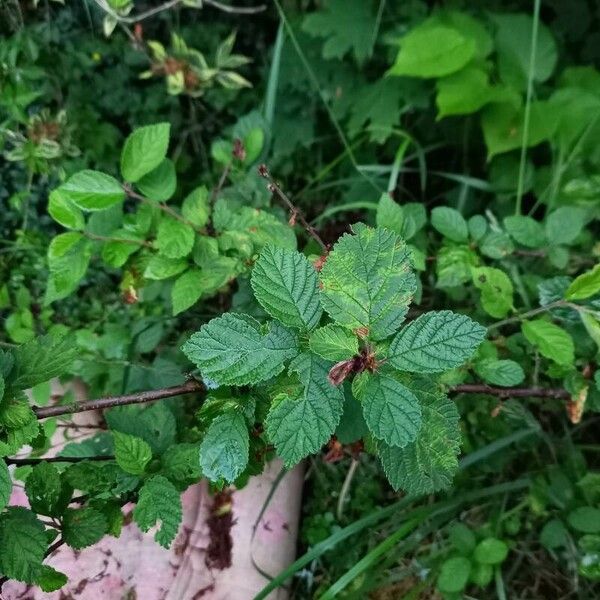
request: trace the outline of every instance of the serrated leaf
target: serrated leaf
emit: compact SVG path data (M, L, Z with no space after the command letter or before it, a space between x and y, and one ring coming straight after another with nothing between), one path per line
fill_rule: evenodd
M121 155L121 172L124 179L130 182L136 182L148 173L154 170L164 159L168 150L170 127L170 123L159 123L138 128L131 133L126 140Z
M58 516L67 505L71 495L71 490L68 485L64 490L58 470L52 463L43 462L34 466L25 483L25 491L31 507L36 513L45 515Z
M552 360L558 364L568 366L573 364L574 360L574 344L573 339L568 332L551 322L540 319L533 321L527 321L523 322L521 328L524 336L532 345L536 347L543 356Z
M432 226L445 237L456 242L466 242L468 239L468 228L467 223L463 216L457 210L450 207L437 207L432 210L431 217Z
M336 243L320 273L322 305L335 322L345 327L364 330L372 340L384 339L396 331L404 319L410 302L416 290L416 279L411 270L409 254L406 245L397 235L386 229L374 229L358 223L353 228L354 235L346 234Z
M161 473L172 482L178 485L185 485L199 480L202 475L199 460L199 445L190 443L182 443L170 446L161 458L162 465L162 469Z
M7 506L12 492L12 482L10 474L8 468L6 464L3 460L0 460L0 512Z
M179 220L165 214L161 220L158 229L156 242L156 246L160 254L171 259L178 259L188 256L191 252L194 244L195 232L191 226Z
M582 230L585 222L585 213L583 209L572 206L563 206L550 213L546 219L545 228L546 235L550 243L555 245L572 243Z
M42 563L47 546L47 540L44 525L37 518L33 512L22 507L9 507L0 517L0 572L9 578L31 584L35 583L41 571Z
M160 521L160 527L155 535L155 539L161 546L168 548L176 536L182 517L182 508L180 495L176 488L164 476L156 475L146 481L140 491L138 501L133 513L134 520L143 531L147 531Z
M400 370L423 373L441 372L461 365L472 355L485 337L486 329L468 317L446 310L431 312L424 314L404 327L393 340L389 350L388 357L391 364Z
M353 385L353 394L361 401L365 421L369 429L376 438L384 441L391 446L403 447L415 440L421 426L421 410L418 400L410 390L393 378L382 374L370 374L366 372L355 378Z
M156 254L148 262L144 274L144 278L154 280L164 280L179 274L186 270L190 264L184 259L172 259Z
M50 593L58 590L66 584L68 580L66 575L47 565L43 565L35 583L42 589L43 592Z
M448 488L458 467L457 457L460 446L459 414L454 404L444 394L431 392L431 382L411 388L421 403L422 415L422 424L416 440L404 448L400 448L389 446L383 442L378 442L378 453L387 478L395 490L403 489L409 495L426 494Z
M487 313L496 318L504 318L513 307L513 286L511 281L507 275L502 270L490 267L478 267L471 270L473 282L477 288L481 290L481 303L483 308Z
M476 53L476 45L473 39L463 36L458 30L448 27L425 23L412 29L400 40L401 47L394 64L388 72L388 74L424 78L440 77L456 72L467 64Z
M370 5L360 0L331 0L326 7L305 17L302 25L302 29L312 35L327 38L322 51L324 59L336 58L341 59L347 53L352 50L357 61L361 62L368 57L371 51L371 42L376 23Z
M284 367L284 361L296 355L298 350L296 335L275 321L268 325L268 331L262 332L259 322L250 317L233 313L228 313L212 320L191 336L182 348L185 355L197 365L203 375L221 385L244 385L266 380L280 373Z
M45 335L34 339L27 343L17 347L13 351L14 363L9 382L11 389L25 389L29 388L63 374L69 369L77 354L77 348L72 338L56 338L51 335Z
M191 307L200 299L204 291L204 286L203 282L204 278L203 272L199 269L195 268L191 268L177 278L171 290L171 298L173 315L177 315Z
M586 299L600 292L600 264L598 264L590 270L580 275L570 284L565 293L565 299L570 300L581 300Z
M66 200L70 201L78 207L85 210L91 211L104 210L124 200L125 196L125 192L118 181L110 175L98 171L88 170L83 170L71 176L57 191L60 196Z
M290 366L290 371L296 372L305 390L297 397L292 397L286 394L276 400L271 407L265 422L268 437L275 445L277 452L287 467L291 467L305 457L318 451L330 438L339 423L343 409L344 401L343 391L329 382L327 375L332 364L314 355L305 353L298 356Z
M284 249L268 244L263 249L252 271L251 278L251 283L256 299L269 314L285 325L301 330L313 329L319 322L322 312L320 304L316 271L306 257L297 251Z
M487 383L507 387L518 385L524 380L525 375L521 366L513 360L500 360L489 358L476 363L474 370L479 377Z
M0 436L0 457L11 455L17 452L26 444L28 444L34 440L39 434L39 427L37 419L34 419L23 426L16 429L12 429L5 432Z
M67 509L64 514L62 521L62 536L65 542L71 547L75 549L81 549L96 543L107 533L108 525L106 518L100 511L90 507L76 509Z
M48 207L48 212L53 219L60 224L70 229L81 230L85 224L83 214L79 208L70 200L65 195L60 192L59 188L50 193Z
M514 215L505 218L503 221L505 228L515 241L524 246L531 248L537 248L542 247L545 243L545 238L543 226L539 222L528 216Z
M142 439L131 435L116 431L113 432L114 442L114 451L116 462L125 472L136 475L141 475L152 458L152 450L148 443Z
M353 333L338 325L330 324L319 328L311 332L309 339L309 346L311 351L316 354L325 359L335 361L342 361L350 358L357 354L359 350L358 339Z
M197 228L202 228L207 224L210 214L210 203L208 189L204 186L200 186L189 193L183 201L181 209L183 217Z
M217 482L222 479L231 484L242 473L248 464L249 454L249 433L244 417L240 412L229 411L213 419L205 435L200 448L200 465L203 473L210 481Z
M25 395L21 393L17 393L14 395L7 395L0 403L0 423L5 429L10 430L18 429L32 422L36 417Z
M166 201L170 199L176 191L177 181L174 163L166 157L158 166L138 180L136 186L145 197L158 202Z

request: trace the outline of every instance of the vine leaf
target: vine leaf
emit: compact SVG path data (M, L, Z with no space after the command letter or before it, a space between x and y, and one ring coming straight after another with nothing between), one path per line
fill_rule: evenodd
M454 313L448 310L425 313L402 329L394 339L390 347L388 356L391 364L396 368L400 370L423 373L441 372L456 367L460 365L471 356L484 338L486 333L485 328L466 316Z
M343 410L344 398L342 389L334 387L327 378L331 363L309 353L302 353L290 364L290 371L296 372L305 390L296 398L284 393L276 398L268 414L265 424L268 437L274 444L278 454L284 461L287 468L292 466L310 454L315 453L328 441L339 423Z
M418 400L410 390L393 378L382 374L372 374L364 372L353 381L353 393L362 404L363 414L368 427L375 437L384 441L391 446L402 447L415 440L421 426L421 410Z
M283 249L268 244L263 249L253 269L251 277L251 284L257 300L269 314L287 326L302 330L312 330L318 323L322 313L319 298L317 276L316 271L305 256L296 251Z
M322 286L321 297L324 308L337 323L347 328L365 330L372 340L382 340L395 332L403 321L416 288L416 279L411 270L409 254L406 245L397 235L386 229L375 229L357 223L352 228L355 235L345 234L335 245L323 267L320 276Z
M200 464L203 474L211 481L216 482L223 479L230 483L234 481L246 468L249 458L249 435L245 420L241 412L229 411L213 419L202 442L200 449Z
M191 336L182 348L185 355L198 366L203 376L209 378L220 385L245 385L266 380L280 373L284 367L284 361L295 356L298 350L297 339L295 334L276 322L270 322L265 333L258 322L251 317L234 313L227 313L212 320Z
M311 351L325 359L336 361L342 361L350 358L357 354L359 350L358 341L357 337L346 329L340 326L330 324L319 328L312 332L309 339L309 346Z
M168 479L160 475L155 475L145 482L139 493L138 502L133 512L134 520L145 533L159 521L162 523L155 535L155 540L164 547L168 548L176 535L182 518L182 506L179 492Z
M30 584L35 583L41 572L43 559L47 546L45 527L32 511L22 507L9 507L0 517L0 572L7 577Z
M393 447L383 442L378 442L378 452L385 474L395 490L401 489L411 495L431 493L449 487L458 466L457 456L460 448L459 414L454 404L444 394L431 392L431 382L423 382L411 387L421 404L422 416L422 425L415 441L403 448Z

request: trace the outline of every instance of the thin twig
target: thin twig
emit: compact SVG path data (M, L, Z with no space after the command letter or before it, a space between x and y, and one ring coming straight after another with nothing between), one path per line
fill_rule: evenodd
M460 384L449 388L449 393L488 394L502 398L521 397L534 397L545 398L568 399L571 397L567 390L560 388L539 388L535 387L525 388L510 388L494 387L483 384Z
M266 165L263 164L258 167L259 174L269 182L268 188L270 192L286 205L290 212L290 223L293 224L298 220L310 237L316 241L324 252L328 252L328 247L321 238L314 227L308 222L299 208L295 206L291 200L283 191L275 181L271 175Z
M190 380L184 384L176 386L141 392L126 395L101 398L73 404L44 407L34 407L34 411L38 419L43 419L67 414L71 414L95 410L100 410L125 405L145 403L175 396L204 391L204 384L195 380Z
M352 481L359 463L357 459L353 458L343 483L339 496L337 504L337 508L336 513L338 521L342 519L346 497L347 497L350 487Z
M216 187L212 191L210 198L210 206L213 207L220 194L227 179L231 170L231 162L229 162L224 168L221 175Z
M83 235L88 238L95 241L110 242L115 242L132 244L146 247L153 248L153 244L149 242L141 240L137 240L124 238L117 238L94 234L89 232L84 232Z
M20 466L35 465L45 462L50 463L58 463L62 462L67 463L77 463L85 460L96 461L104 461L113 460L116 458L111 455L95 455L97 456L77 457L62 457L58 456L50 457L38 457L16 458L12 458L8 457L4 459L7 464Z

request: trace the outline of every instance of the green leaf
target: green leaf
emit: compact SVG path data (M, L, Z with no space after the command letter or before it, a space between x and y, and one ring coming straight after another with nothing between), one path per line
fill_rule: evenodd
M156 254L148 262L144 274L144 278L154 280L163 280L177 275L186 270L189 265L187 261L183 259L172 259Z
M58 571L47 565L43 565L35 583L45 592L48 593L59 590L62 587L68 582L67 576L63 573Z
M58 376L66 373L71 366L77 355L78 350L73 338L56 338L49 334L34 339L13 349L14 363L10 379L10 388L15 389L27 389Z
M8 468L6 464L3 460L0 460L0 513L7 506L12 492L12 482L10 474Z
M551 244L571 244L580 233L585 223L585 213L582 209L571 206L567 207L565 206L557 209L548 215L545 225L546 235Z
M256 299L269 314L287 326L302 330L313 329L319 322L322 312L320 304L316 271L305 256L296 251L278 248L268 243L263 249L252 271L251 283Z
M371 42L376 23L370 4L359 0L330 0L326 7L305 17L301 29L314 36L327 38L322 50L323 57L327 59L336 58L340 59L351 50L358 62L362 62L370 55L372 46Z
M448 207L437 207L432 210L431 217L432 226L444 236L456 242L466 242L468 239L468 228L467 223L463 216L455 209Z
M507 387L518 385L523 381L525 376L523 370L519 364L511 360L500 360L489 358L476 363L474 370L479 377L487 383Z
M144 126L133 131L126 140L121 155L121 172L124 179L129 182L136 182L159 166L166 156L169 142L170 123L159 123L152 125Z
M83 170L70 177L57 191L60 196L65 200L71 202L81 209L93 211L106 209L124 200L125 196L125 192L118 181L109 175L101 172L90 170Z
M468 245L464 244L459 245L449 241L445 240L443 244L439 250L437 255L436 266L437 282L436 287L441 288L445 288L458 286L471 280L471 268L478 265L480 261L478 254L471 249Z
M37 419L34 419L25 425L16 429L11 429L5 432L5 440L0 440L0 457L14 454L20 450L25 444L30 444L39 434L39 428Z
M496 48L498 56L498 66L501 78L507 83L520 90L525 90L530 71L531 51L531 41L533 21L532 16L525 14L496 14L492 16L496 24ZM550 31L543 23L538 23L538 36L536 41L532 75L534 81L539 83L547 80L553 73L557 60L557 51L556 44Z
M199 460L199 445L190 443L182 443L170 446L161 458L162 466L162 474L174 483L187 487L190 483L197 482L202 476Z
M276 322L269 323L265 332L258 322L250 317L233 313L227 313L202 326L200 330L192 335L182 348L185 355L201 370L203 377L207 377L221 385L244 385L266 380L280 373L284 367L284 361L295 356L298 351L296 335Z
M181 209L183 217L195 227L199 229L203 227L207 224L210 214L210 203L208 189L204 186L200 186L188 194L184 200Z
M386 442L390 446L403 447L415 440L421 425L421 409L418 401L412 392L403 385L391 377L379 374L370 374L366 372L353 379L353 392L356 398L361 402L365 421L369 429L375 437Z
M387 74L425 78L437 78L456 72L466 65L473 57L476 51L476 45L473 39L467 38L453 28L425 23L414 28L401 39L401 47L394 64Z
M470 555L476 546L476 537L472 530L466 524L458 522L454 524L449 531L449 541L462 555Z
M403 208L393 200L388 192L382 194L377 206L376 219L376 223L378 227L384 227L402 236L405 218Z
M523 334L528 341L539 350L540 354L560 365L569 366L574 364L574 343L570 334L558 326L548 321L541 320L529 321L523 322L521 327Z
M445 310L431 312L424 314L404 327L393 340L388 355L391 364L400 370L424 373L441 372L461 365L470 358L484 338L486 333L485 328L466 316Z
M503 220L504 226L507 231L515 241L524 246L531 248L537 248L541 247L546 243L543 226L537 221L530 217L526 216L515 215L507 217Z
M92 243L86 239L80 239L73 245L68 247L67 249L63 246L64 253L59 256L49 254L48 260L50 275L48 280L44 302L47 305L56 300L64 298L73 292L77 287L80 281L84 276L87 270L92 254ZM75 240L75 236L71 236L69 240ZM74 232L69 232L72 234L79 235ZM53 251L58 248L53 247Z
M354 235L345 234L335 245L320 273L322 305L335 322L352 330L361 329L371 340L382 340L395 332L404 319L410 302L416 290L416 278L411 271L409 253L405 243L395 234L385 229L374 229L361 224L353 225Z
M27 398L24 394L15 393L6 396L0 403L0 423L4 429L11 430L21 428L36 419L35 414L32 409Z
M99 511L90 507L76 509L67 509L64 514L62 521L62 536L64 540L71 548L80 549L90 546L98 542L107 533L108 525L106 517Z
M489 231L481 241L480 248L482 254L491 258L500 260L508 256L514 252L514 245L509 235L501 231Z
M448 488L458 467L457 457L460 447L459 415L454 403L441 393L431 391L431 382L424 382L418 388L410 387L421 403L422 417L422 424L415 441L403 448L393 447L378 441L378 453L386 476L395 490L403 489L408 495L417 495L431 493Z
M565 294L565 299L570 300L582 300L590 297L600 292L600 264L598 264L590 270L578 276L569 286Z
M140 475L144 473L146 467L152 458L152 450L148 443L142 439L134 436L116 431L113 432L114 442L114 451L116 462L125 472L136 475Z
M244 417L240 412L229 411L217 417L211 422L200 447L200 465L203 473L210 481L217 482L222 479L231 484L246 468L249 458L249 433Z
M115 236L125 239L131 238L132 242L110 241L103 244L101 255L103 260L106 264L115 268L120 268L125 264L131 255L140 250L141 246L137 241L142 239L125 230L115 232Z
M318 452L330 438L340 421L344 404L344 396L342 390L332 385L327 378L331 363L313 355L305 353L298 356L290 366L290 370L297 373L304 389L300 396L293 397L286 393L274 399L265 422L268 437L275 445L278 456L282 458L287 468L309 455Z
M600 533L600 509L592 506L581 506L571 511L567 516L567 520L570 526L576 531L587 534L595 534Z
M499 539L491 537L489 537L480 541L474 550L473 557L477 562L481 564L496 565L502 563L506 558L508 554L508 547L505 542Z
M48 207L48 212L55 221L67 228L77 230L83 230L85 223L83 214L79 208L60 191L59 188L50 193Z
M171 291L171 296L173 315L177 315L191 307L200 299L204 291L204 286L203 281L205 278L202 271L196 268L191 268L176 279Z
M176 191L177 184L177 180L174 163L166 157L158 166L137 181L137 187L144 196L152 200L159 202L166 201L170 199Z
M58 516L66 507L70 499L72 490L67 485L64 490L58 470L52 463L42 462L34 466L25 483L25 490L32 510L39 514L54 516Z
M47 540L44 525L37 518L33 512L21 507L9 507L0 517L0 572L9 578L31 584L35 583L41 571L42 563L47 546Z
M194 244L195 232L189 225L179 220L165 214L161 220L158 229L156 242L156 246L160 254L168 258L177 259L185 257L191 253Z
M478 267L471 270L473 282L477 288L481 290L481 301L483 309L494 318L503 318L513 309L513 286L508 276L502 270L490 267Z
M138 501L133 513L134 520L143 531L147 531L160 521L160 528L155 535L155 540L164 547L168 548L175 537L182 519L182 507L180 495L176 488L164 476L156 475L146 481L140 491Z
M557 519L552 519L545 524L540 533L539 539L541 544L546 548L553 551L554 549L567 546L569 538L569 534L565 526L561 520Z
M443 562L440 573L437 580L437 587L442 593L452 594L460 592L465 588L468 582L471 571L471 563L469 559L465 557L452 557Z
M358 338L346 329L333 324L330 324L312 331L309 338L309 346L311 351L325 359L335 361L340 361L348 359L359 353Z

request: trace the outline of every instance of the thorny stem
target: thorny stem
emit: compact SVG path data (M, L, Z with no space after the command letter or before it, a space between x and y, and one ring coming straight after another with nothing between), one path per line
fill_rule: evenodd
M126 395L101 398L73 404L42 407L35 407L34 411L38 419L43 419L67 414L71 414L94 410L100 410L120 406L150 402L179 395L188 394L196 392L200 392L204 390L204 384L195 380L190 380L184 384L176 386L141 392Z
M263 164L258 167L259 174L269 182L268 188L271 193L287 206L291 214L291 222L298 220L310 237L316 241L324 252L328 252L328 247L321 238L314 227L308 222L299 208L295 206L290 198L283 191L275 181L271 175L266 165Z
M501 398L520 397L536 397L545 398L568 399L571 397L567 390L559 388L540 388L536 387L524 388L508 388L494 387L483 384L460 384L449 388L449 393L458 393L485 394L497 396Z

